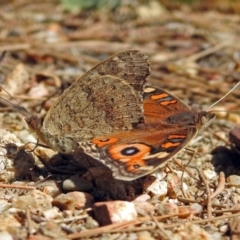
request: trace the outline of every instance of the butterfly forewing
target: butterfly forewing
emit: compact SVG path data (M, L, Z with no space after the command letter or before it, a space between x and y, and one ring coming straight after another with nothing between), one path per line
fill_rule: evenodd
M108 58L90 70L72 84L59 98L51 108L44 119L41 129L37 129L42 140L55 150L65 152L72 152L77 141L87 141L97 135L108 134L117 130L128 130L140 122L143 117L143 109L142 105L143 99L143 88L150 71L148 60L146 55L136 50L130 50L121 52Z
M164 90L159 88L155 88L148 86L144 88L144 115L145 123L157 122L156 119L157 118L161 121L166 119L170 116L179 112L187 111L191 111L190 107L179 99Z

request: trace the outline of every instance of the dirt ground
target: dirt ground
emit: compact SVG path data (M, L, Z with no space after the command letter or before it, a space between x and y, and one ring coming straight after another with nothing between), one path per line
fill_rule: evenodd
M0 239L47 239L209 239L240 239L240 136L239 123L240 89L237 85L240 79L240 2L226 0L182 2L178 1L129 1L125 0L103 1L47 1L13 0L0 2L0 82L1 86L0 113ZM111 176L112 172L103 164L82 153L67 154L59 153L47 147L30 131L25 119L35 115L43 119L55 101L78 78L106 58L121 51L127 51L131 49L137 49L147 56L151 70L146 84L165 90L188 104L193 111L215 112L216 117L209 126L202 128L188 147L175 156L162 168L155 173L130 181L116 180ZM75 112L80 111L78 107L74 106ZM94 121L94 116L88 115Z

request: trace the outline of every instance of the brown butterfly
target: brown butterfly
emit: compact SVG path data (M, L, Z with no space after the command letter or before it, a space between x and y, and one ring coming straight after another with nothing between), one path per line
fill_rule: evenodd
M193 111L189 106L176 97L161 89L145 86L146 80L150 72L149 62L146 55L137 50L127 50L111 56L94 67L77 80L64 92L50 109L42 123L35 115L26 119L27 123L38 135L40 139L56 151L68 153L80 148L87 154L98 160L110 168L115 178L123 180L133 180L150 173L162 166L172 157L187 145L205 123L214 118L214 113L204 111L198 112Z

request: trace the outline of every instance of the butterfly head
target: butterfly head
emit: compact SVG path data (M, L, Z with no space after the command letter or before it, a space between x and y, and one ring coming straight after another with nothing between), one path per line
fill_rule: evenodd
M215 113L212 112L202 111L195 114L195 121L199 128L204 127L202 126L207 127L209 125L216 116Z

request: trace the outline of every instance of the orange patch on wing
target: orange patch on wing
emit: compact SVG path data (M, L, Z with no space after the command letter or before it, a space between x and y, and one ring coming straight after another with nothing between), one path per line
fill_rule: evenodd
M169 96L167 93L161 93L163 94L153 95L152 94L151 99L156 100L165 98Z
M177 103L177 101L178 100L174 99L169 101L163 101L159 103L164 106L168 106L168 105Z
M130 173L134 173L138 171L140 167L141 168L142 166L146 166L146 164L144 160L140 159L133 159L127 162L127 171L132 172Z
M167 139L180 139L178 138L183 139L187 138L186 137L185 135L171 135L167 137L169 138Z
M117 138L105 138L107 139L101 138L94 138L91 142L97 145L97 147L103 147L110 144L116 143L116 142L120 140Z
M123 144L117 145L110 147L109 152L109 153L113 159L123 162L127 162L131 160L138 160L143 158L143 156L150 152L150 147L146 146L148 145L141 144L135 143L137 144ZM130 156L122 154L122 151L127 148L131 148L131 147L135 148L139 151L132 155L133 156L129 155Z
M172 147L176 147L180 145L182 143L176 142L177 143L168 142L166 143L161 145L161 147L166 148L166 149Z

